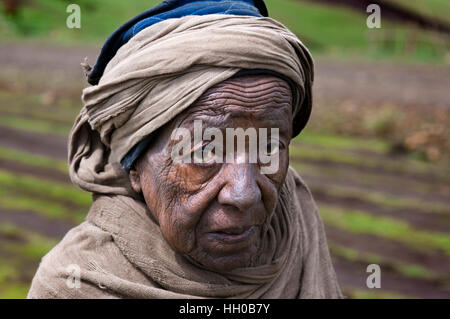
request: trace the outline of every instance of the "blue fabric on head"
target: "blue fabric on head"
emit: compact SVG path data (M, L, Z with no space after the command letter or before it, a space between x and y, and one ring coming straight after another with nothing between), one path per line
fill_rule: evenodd
M125 43L144 29L156 23L172 18L178 18L191 15L225 14L236 15L261 16L257 8L253 4L253 0L227 0L223 1L219 0L204 0L188 1L180 1L181 6L171 10L142 20L137 23L125 33L122 38L123 42Z
M110 35L103 46L95 65L88 76L88 82L93 85L97 85L108 63L115 55L121 46L128 42L134 36L144 29L156 23L172 18L178 18L190 15L225 14L247 16L268 16L268 12L263 0L167 0L135 17L120 27Z
M133 147L124 157L121 161L121 164L124 169L128 174L129 172L133 166L133 165L139 156L144 153L144 152L150 144L151 141L153 137L153 135L151 134L147 136Z

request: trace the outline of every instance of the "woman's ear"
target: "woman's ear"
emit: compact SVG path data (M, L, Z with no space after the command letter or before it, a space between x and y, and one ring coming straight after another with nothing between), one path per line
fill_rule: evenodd
M134 166L130 171L129 174L131 185L134 191L138 193L141 193L142 189L141 187L140 176L138 172Z

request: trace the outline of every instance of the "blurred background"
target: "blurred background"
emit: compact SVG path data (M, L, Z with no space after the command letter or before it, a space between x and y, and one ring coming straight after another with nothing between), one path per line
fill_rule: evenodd
M368 0L265 0L270 16L284 23L309 47L316 61L313 115L306 130L291 143L291 164L304 177L318 203L325 224L331 253L340 284L346 296L353 298L450 298L450 288L450 4L449 0L389 0L375 1L381 8L381 28L369 29L366 24ZM91 196L71 185L66 166L67 135L81 107L81 89L87 86L80 64L86 56L92 66L106 37L122 23L160 2L136 0L0 0L0 298L24 298L41 257L55 245L69 229L83 220L90 206ZM378 264L381 268L381 289L368 289L366 284L368 264ZM81 7L81 28L68 29L66 8L72 2Z

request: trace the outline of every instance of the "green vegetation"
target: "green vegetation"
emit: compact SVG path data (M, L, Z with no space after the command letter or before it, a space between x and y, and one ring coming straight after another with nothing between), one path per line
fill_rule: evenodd
M422 174L430 176L438 183L446 183L450 182L450 175L441 173L449 170L446 162L439 166L435 164L428 163L418 160L400 161L388 158L381 158L360 152L344 152L331 148L320 148L316 147L312 148L294 147L290 147L290 155L293 160L300 163L304 160L311 162L317 161L330 162L352 166L358 166L369 169L376 170L382 173L397 174L413 174L416 176Z
M347 247L330 243L329 247L332 254L340 257L352 262L359 262L366 265L371 264L378 264L384 269L390 268L394 271L406 277L415 278L426 280L438 280L445 277L441 274L435 273L417 264L411 264L405 263L399 260L388 258L371 253L364 252Z
M9 284L3 285L0 289L0 299L22 299L26 298L30 285L29 283L24 284L12 283L14 284Z
M28 277L33 275L35 271L35 266L39 261L56 243L55 239L50 239L41 235L7 223L0 223L0 238L2 238L2 244L0 248L0 278L0 299L25 298L27 294L30 284Z
M343 167L332 165L322 165L319 163L303 162L291 161L291 165L306 178L313 177L321 177L331 181L335 184L345 184L351 181L356 185L360 187L369 187L378 189L382 192L393 195L389 192L393 189L397 189L412 196L417 195L435 194L439 194L444 192L445 185L436 183L428 183L425 181L411 180L407 183L401 178L397 176L375 171L365 171L351 166L347 167ZM362 199L364 199L364 194L360 194ZM314 181L310 181L311 185L314 185ZM320 191L320 188L316 190Z
M48 200L32 198L28 195L23 195L15 193L11 193L0 190L0 207L7 210L13 211L17 213L21 213L21 211L32 211L41 214L46 217L51 218L67 219L76 222L81 222L84 218L88 210L79 208L68 208L66 205Z
M450 2L446 0L425 0L427 1L421 0L384 0L392 3L402 6L411 10L414 12L422 14L430 18L437 18L445 22L450 23L450 18L448 13L450 12Z
M26 193L30 195L37 194L45 194L45 197L52 200L70 202L77 205L88 207L91 203L90 193L88 193L78 189L71 185L64 184L46 181L44 180L29 176L10 173L0 170L0 186L3 187L9 191L17 191Z
M21 163L38 169L40 168L53 169L63 173L68 173L67 162L55 159L49 157L41 156L25 152L3 147L0 147L0 158L9 160Z
M26 284L20 283L20 261L16 259L8 258L10 259L0 259L0 299L14 299L18 298L23 299L27 294L29 287L29 283Z
M384 154L389 152L390 146L388 142L378 139L373 139L343 136L328 134L314 132L306 128L305 130L293 140L293 146L301 148L303 144L323 147L329 149L347 151L352 150L367 151Z
M0 125L7 127L28 131L40 133L55 134L63 136L67 136L70 132L71 126L52 123L44 120L40 120L31 118L17 117L19 116L2 115L0 118Z
M81 29L70 29L66 27L66 20L69 14L66 11L69 2L60 0L53 1L39 0L35 0L33 6L23 6L16 16L8 17L3 14L4 19L6 19L10 34L29 37L48 37L59 42L67 43L81 41L97 42L103 40L122 23L133 17L139 13L160 2L156 0L145 1L133 0L126 1L112 0L99 0L94 2L87 0L82 0L76 1L82 11L82 20Z
M50 239L43 236L29 231L25 231L17 227L7 224L0 224L0 234L5 233L5 227L6 229L6 233L10 233L12 232L16 235L21 237L24 242L20 241L9 241L5 242L2 246L2 250L22 256L31 259L39 259L43 256L55 246L57 242L53 239Z
M71 99L67 98L55 98L53 93L40 93L42 94L30 93L25 87L18 92L11 92L0 89L0 125L13 128L41 133L46 133L67 136L81 107L81 101L79 96ZM37 83L39 79L33 79L33 83ZM29 86L34 86L30 82Z
M373 290L365 289L367 290L361 289L359 289L351 287L344 287L342 288L344 295L345 295L351 298L356 299L407 299L414 298L414 297L403 294L401 294L393 292L387 292L385 291L381 292L371 289Z
M272 17L282 22L301 38L305 38L305 42L309 47L318 49L325 48L331 50L344 47L350 47L362 50L367 45L366 26L366 19L365 14L359 14L351 10L340 8L334 8L305 1L285 0L282 1L276 0L265 1Z
M68 219L77 222L82 221L86 214L92 201L90 194L82 191L74 186L65 184L55 183L29 176L14 174L0 170L0 207L6 209L19 212L22 211L33 211L50 218L59 218Z
M371 204L398 209L420 211L424 213L434 213L438 214L449 215L450 211L448 205L444 203L435 202L429 203L422 200L411 197L403 197L390 195L385 192L380 192L372 190L369 192L357 186L333 185L328 185L325 187L311 183L310 184L310 188L312 192L325 193L330 196L339 198L358 199Z
M386 238L407 244L412 249L433 250L443 251L450 256L450 235L436 232L418 230L410 226L406 223L393 218L383 217L376 217L359 211L346 209L323 204L319 204L319 209L324 222L330 225L344 230L351 233L364 234L368 234Z
M71 127L73 123L73 120L79 112L81 101L69 109L63 106L68 103L60 100L53 102L58 106L46 105L51 103L45 102L44 104L45 94L40 95L30 94L24 94L23 98L17 100L17 95L9 92L0 91L0 114L17 117L23 117L37 119L35 120L47 121L57 125L63 125Z
M445 37L431 32L414 29L409 26L395 24L384 20L382 30L369 30L366 26L367 12L359 13L350 9L325 5L301 0L267 0L266 4L272 17L281 21L300 37L315 54L331 55L343 58L353 58L358 55L368 58L392 58L403 61L407 60L416 61L443 62L448 48ZM100 0L95 2L84 0L77 1L82 11L81 29L70 29L66 27L66 20L69 14L66 12L67 2L60 0L53 1L33 0L33 5L24 5L16 15L10 16L0 11L1 24L0 38L29 38L61 43L73 43L78 42L99 44L105 40L108 35L124 22L161 1L158 0L147 1L131 0L125 2L117 0ZM413 3L414 9L419 12L428 12L444 14L445 5L436 0L428 5Z
M56 244L55 240L46 237L40 234L27 230L8 223L2 223L0 226L0 237L2 235L3 241L1 249L2 253L14 253L21 252L16 256L19 256L31 259L39 259L51 249ZM9 273L16 273L15 270Z

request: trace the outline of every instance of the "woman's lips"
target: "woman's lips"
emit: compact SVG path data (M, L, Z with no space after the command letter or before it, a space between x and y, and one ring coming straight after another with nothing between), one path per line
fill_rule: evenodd
M252 227L238 229L238 228L225 229L223 230L211 232L207 234L217 241L227 244L234 244L246 241L253 235L256 229L256 226L250 226Z

